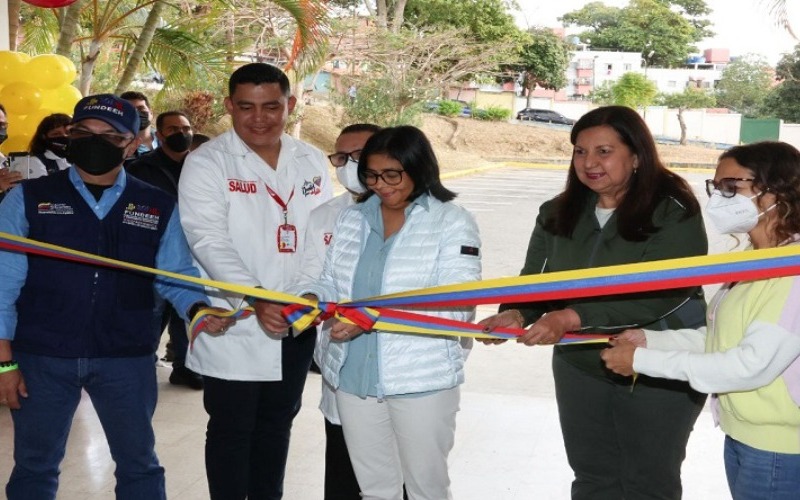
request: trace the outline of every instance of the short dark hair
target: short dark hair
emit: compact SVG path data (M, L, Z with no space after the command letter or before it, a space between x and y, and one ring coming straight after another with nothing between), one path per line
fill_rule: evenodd
M616 211L619 236L628 241L643 241L660 229L653 224L652 219L656 207L666 198L672 198L686 209L684 217L688 218L700 212L700 206L691 188L685 180L665 167L659 158L655 142L645 122L635 110L624 106L608 106L595 109L583 115L573 127L570 136L570 141L574 146L580 133L592 127L607 126L613 129L622 141L637 158L637 169ZM560 236L570 237L586 204L593 198L593 191L579 180L575 169L574 154L568 172L565 190L556 199L556 211L554 217L544 222L546 229Z
M381 130L381 127L377 125L369 123L355 123L357 124L352 124L345 127L340 131L339 136L346 134L352 133L356 133L367 132L376 133Z
M193 134L192 142L190 148L191 150L195 149L201 145L211 140L211 136L210 138L207 134L197 133Z
M122 99L130 101L135 100L140 100L144 101L146 105L150 108L149 100L146 95L140 92L136 91L127 91L122 93L119 97Z
M778 243L800 232L800 151L793 146L784 142L772 141L764 141L745 145L735 146L721 154L719 160L730 158L753 173L754 180L753 184L754 190L760 190L759 198L768 192L775 196L777 217L774 229L777 237Z
M285 73L276 66L264 63L250 63L240 67L232 73L228 83L229 97L235 93L236 87L240 84L252 84L256 85L278 83L281 91L286 97L290 96L290 83Z
M31 155L35 156L43 154L48 149L46 134L52 130L57 128L66 126L70 124L72 119L69 115L61 113L55 113L44 117L39 124L30 142L28 150Z
M363 185L367 185L364 176L370 156L384 154L398 161L414 184L414 188L409 196L408 201L412 201L427 192L437 199L443 202L451 201L457 194L445 188L441 183L439 165L430 142L422 131L415 127L406 125L381 129L370 137L361 153L358 166L358 175ZM365 200L375 194L370 190L362 196L361 201Z
M186 113L180 111L175 110L163 112L158 115L156 119L156 129L160 131L163 125L164 120L169 117L174 116L181 116L185 118L189 121L191 126L191 121Z

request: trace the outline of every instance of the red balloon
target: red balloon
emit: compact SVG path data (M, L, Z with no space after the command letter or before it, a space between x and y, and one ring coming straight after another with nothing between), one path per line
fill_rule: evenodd
M38 7L49 8L56 8L65 7L75 2L77 0L22 0L27 3Z

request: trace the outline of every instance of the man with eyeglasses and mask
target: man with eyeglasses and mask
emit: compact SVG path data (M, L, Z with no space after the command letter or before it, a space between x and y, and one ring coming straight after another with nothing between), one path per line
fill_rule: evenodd
M0 403L13 409L15 465L6 488L7 499L56 498L60 464L82 389L88 393L103 427L115 466L117 498L165 499L164 471L155 455L152 423L157 397L157 382L154 355L159 342L153 311L155 290L170 301L186 320L210 302L199 288L133 272L14 252L0 252ZM123 261L199 277L181 228L174 197L125 173L122 167L124 158L136 148L139 117L131 103L109 94L84 97L77 103L69 130L68 158L75 167L29 181L10 192L0 206L0 231ZM232 321L209 315L205 330L221 334Z
M156 136L159 145L155 150L141 156L125 167L128 173L177 197L179 180L184 161L189 152L193 137L193 131L188 115L179 111L168 111L158 115L156 122ZM169 334L168 356L172 362L172 370L169 380L172 385L182 385L198 390L203 388L202 377L185 366L186 354L189 346L185 323L170 304L166 304L166 309L159 308L158 315L162 318L159 333L167 326Z

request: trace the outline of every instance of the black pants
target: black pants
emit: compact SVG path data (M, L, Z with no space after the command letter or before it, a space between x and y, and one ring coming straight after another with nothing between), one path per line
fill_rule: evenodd
M706 396L691 389L686 383L639 376L632 387L630 378L613 377L603 378L591 375L565 361L556 353L553 358L553 369L560 422L569 463L575 474L572 490L572 500L637 500L644 499L679 500L682 494L680 471L690 433L703 407Z
M352 467L348 450L345 441L341 425L336 425L325 419L326 446L325 455L325 473L324 500L361 500L360 489Z
M209 416L205 454L206 468L211 500L280 500L283 495L283 484L292 423L301 406L303 390L315 343L315 329L312 328L297 337L289 336L282 340L282 381L266 382L233 381L204 376L204 407Z

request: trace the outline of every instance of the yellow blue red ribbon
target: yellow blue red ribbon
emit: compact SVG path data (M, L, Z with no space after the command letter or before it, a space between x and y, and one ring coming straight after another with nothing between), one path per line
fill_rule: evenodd
M336 304L316 302L280 292L176 274L77 251L0 232L0 249L12 250L96 265L135 270L286 305L285 314L294 327L300 330L333 315L356 324L362 328L401 333L435 335L453 335L490 338L508 338L520 335L521 330L501 329L486 334L478 325L399 310L394 308L448 308L500 303L515 303L621 294L690 287L721 282L765 279L800 274L800 245L725 254L692 257L498 279L429 288ZM584 334L567 335L562 342L597 341L608 336L588 337ZM243 309L229 314L242 318L253 313L252 309ZM194 330L202 326L202 316L193 320Z

